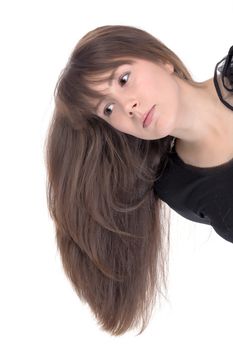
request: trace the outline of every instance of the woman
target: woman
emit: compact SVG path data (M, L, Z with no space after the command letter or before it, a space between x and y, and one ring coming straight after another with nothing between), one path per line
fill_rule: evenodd
M232 92L221 101L215 90L212 79L202 82L195 82L185 66L175 53L152 35L138 28L118 25L108 25L91 30L78 42L58 80L55 90L55 106L46 141L47 192L48 206L56 227L56 238L64 269L81 300L87 302L102 328L114 335L120 335L134 327L142 325L140 333L146 328L156 300L164 287L166 292L170 224L164 205L165 201L182 215L196 221L212 224L213 217L207 219L207 206L203 211L204 199L199 208L200 192L198 182L203 191L202 173L192 171L194 166L217 166L233 157L233 120L232 109L221 102L232 100ZM225 190L225 196L230 190L224 182L229 172L225 172L218 181L218 192L215 199ZM221 216L223 223L233 209L232 202L230 207ZM220 85L221 79L216 76L215 85L223 92L226 87ZM208 191L216 186L211 178L205 185ZM220 225L220 234L227 236L227 230ZM233 160L227 168L232 174ZM188 203L187 195L195 199ZM191 213L198 210L199 216ZM232 68L232 61L227 68ZM176 170L171 167L172 161ZM206 156L210 152L211 159ZM184 161L195 164L188 165ZM215 210L219 208L215 202Z

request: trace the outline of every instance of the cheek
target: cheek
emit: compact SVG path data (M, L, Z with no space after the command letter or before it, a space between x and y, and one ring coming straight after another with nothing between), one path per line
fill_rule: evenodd
M154 103L158 105L166 105L166 103L172 100L174 100L174 87L170 80L168 76L164 75L160 76L158 74L155 78L155 76L147 77L147 79L141 84L144 98L145 103L145 107L149 107L150 105Z
M166 80L165 78L164 80L161 87L160 96L163 107L167 112L167 113L172 115L176 114L178 109L179 95L179 89L177 84L175 80L168 76Z
M157 105L158 103L157 111L157 115L155 123L154 128L156 135L160 138L165 137L171 133L175 126L178 114L179 98L178 92L176 87L170 84L168 88L161 93L158 97Z
M121 121L120 119L117 119L111 122L111 126L115 129L116 129L121 132L127 133L131 133L129 132L132 131L132 125L129 124L131 123L127 120L126 119Z

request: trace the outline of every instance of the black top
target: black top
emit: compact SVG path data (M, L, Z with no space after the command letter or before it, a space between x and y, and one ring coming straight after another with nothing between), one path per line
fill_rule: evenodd
M204 168L205 167L198 167L187 164L180 158L173 147L175 139L175 137L171 146L171 150L168 154L168 161L159 178L155 181L154 188L154 192L175 211L179 214L188 219L199 223L211 225L219 235L228 241L233 243L233 159L223 164L217 166ZM214 83L220 100L229 108L233 110L233 47L232 45L227 56L217 63L214 75Z

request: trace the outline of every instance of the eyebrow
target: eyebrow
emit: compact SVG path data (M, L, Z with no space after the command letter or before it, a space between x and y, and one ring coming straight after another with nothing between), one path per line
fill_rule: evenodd
M117 74L115 74L119 67L117 67L113 69L111 75L109 76L108 83L109 86L112 86L113 80L115 79L115 75ZM95 107L95 111L97 112L99 107L103 101L104 101L106 97L102 97L104 98L101 98L97 105Z

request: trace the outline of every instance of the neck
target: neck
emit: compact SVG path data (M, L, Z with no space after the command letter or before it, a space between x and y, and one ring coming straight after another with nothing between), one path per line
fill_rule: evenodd
M198 152L209 147L211 148L221 142L229 136L233 134L233 125L232 110L228 109L221 101L218 96L214 85L213 78L199 83L199 86L190 86L186 81L176 78L180 94L179 109L177 112L177 121L172 134L177 138L176 143L179 143L179 147L188 152Z

